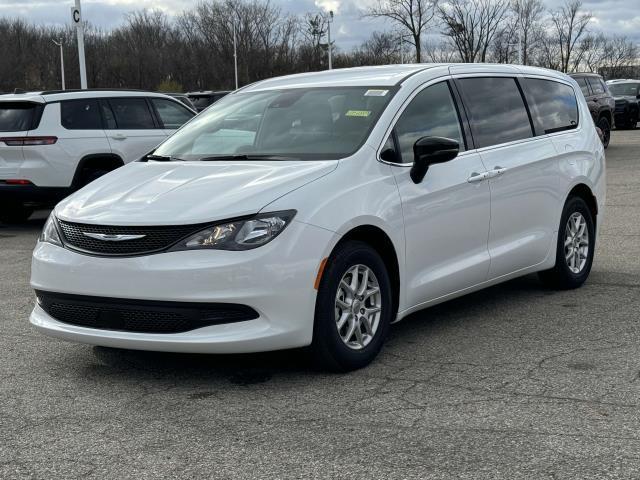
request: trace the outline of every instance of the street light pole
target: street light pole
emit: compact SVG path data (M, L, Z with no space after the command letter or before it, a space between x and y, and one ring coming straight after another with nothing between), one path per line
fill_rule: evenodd
M77 35L80 77L81 89L87 89L87 82L85 58L84 41L81 8L80 0L75 0L75 6L71 7L72 21L76 29Z
M61 73L61 86L62 90L66 90L65 83L64 59L63 47L63 43L61 38L59 42L58 42L54 40L51 41L60 48L60 53Z
M236 31L235 22L233 25L233 50L234 64L235 86L236 91L238 88L238 75L237 54L237 48Z
M328 27L328 69L331 70L332 68L332 53L331 32L331 23L333 22L334 16L334 12L330 10L329 14Z

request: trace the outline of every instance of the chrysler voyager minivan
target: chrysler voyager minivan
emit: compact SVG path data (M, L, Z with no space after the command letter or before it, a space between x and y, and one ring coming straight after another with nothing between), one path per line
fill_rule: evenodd
M498 65L415 64L347 69L288 76L259 82L230 94L188 123L145 158L105 175L58 204L48 220L33 255L31 282L38 298L30 322L41 332L64 339L111 347L178 352L239 353L306 347L322 367L343 372L366 365L379 353L390 325L415 311L518 276L538 271L545 284L564 289L579 287L588 277L593 261L597 228L602 219L605 196L605 162L603 149L579 86L566 75L543 69Z

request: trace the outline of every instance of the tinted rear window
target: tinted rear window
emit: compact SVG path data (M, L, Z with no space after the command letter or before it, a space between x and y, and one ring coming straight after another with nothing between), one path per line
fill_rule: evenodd
M154 121L148 106L146 100L142 98L117 98L115 99L110 99L109 102L113 112L118 129L151 129L155 128Z
M524 84L532 116L538 134L547 134L569 129L576 128L578 124L578 110L577 101L573 89L567 85L555 81L527 78Z
M507 77L489 77L485 78L468 78L459 80L469 115L475 144L480 148L533 137L531 125L523 99L515 79Z
M103 128L97 100L72 100L61 102L61 122L64 128L74 130L94 130Z
M11 132L26 131L35 127L34 122L38 108L36 104L25 102L2 102L0 105L0 131L5 132Z

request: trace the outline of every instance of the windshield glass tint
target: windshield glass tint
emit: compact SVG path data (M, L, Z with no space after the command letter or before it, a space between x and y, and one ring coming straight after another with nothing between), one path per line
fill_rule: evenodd
M363 144L376 121L392 96L390 89L370 87L294 89L233 94L222 99L161 145L156 151L156 155L192 160L213 156L244 155L277 156L308 160L321 159L337 159L351 155Z
M611 93L615 96L634 96L638 95L638 90L640 83L623 83L625 84L619 83L621 84L609 84L608 86Z
M0 131L5 132L14 132L30 130L32 126L33 117L36 107L34 104L25 102L18 102L16 103L0 103Z

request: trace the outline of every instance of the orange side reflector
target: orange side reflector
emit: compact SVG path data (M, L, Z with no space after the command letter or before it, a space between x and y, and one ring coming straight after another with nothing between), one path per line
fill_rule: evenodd
M314 287L318 291L319 287L322 277L328 258L329 257L325 257L320 263L320 264L317 275L315 280Z

